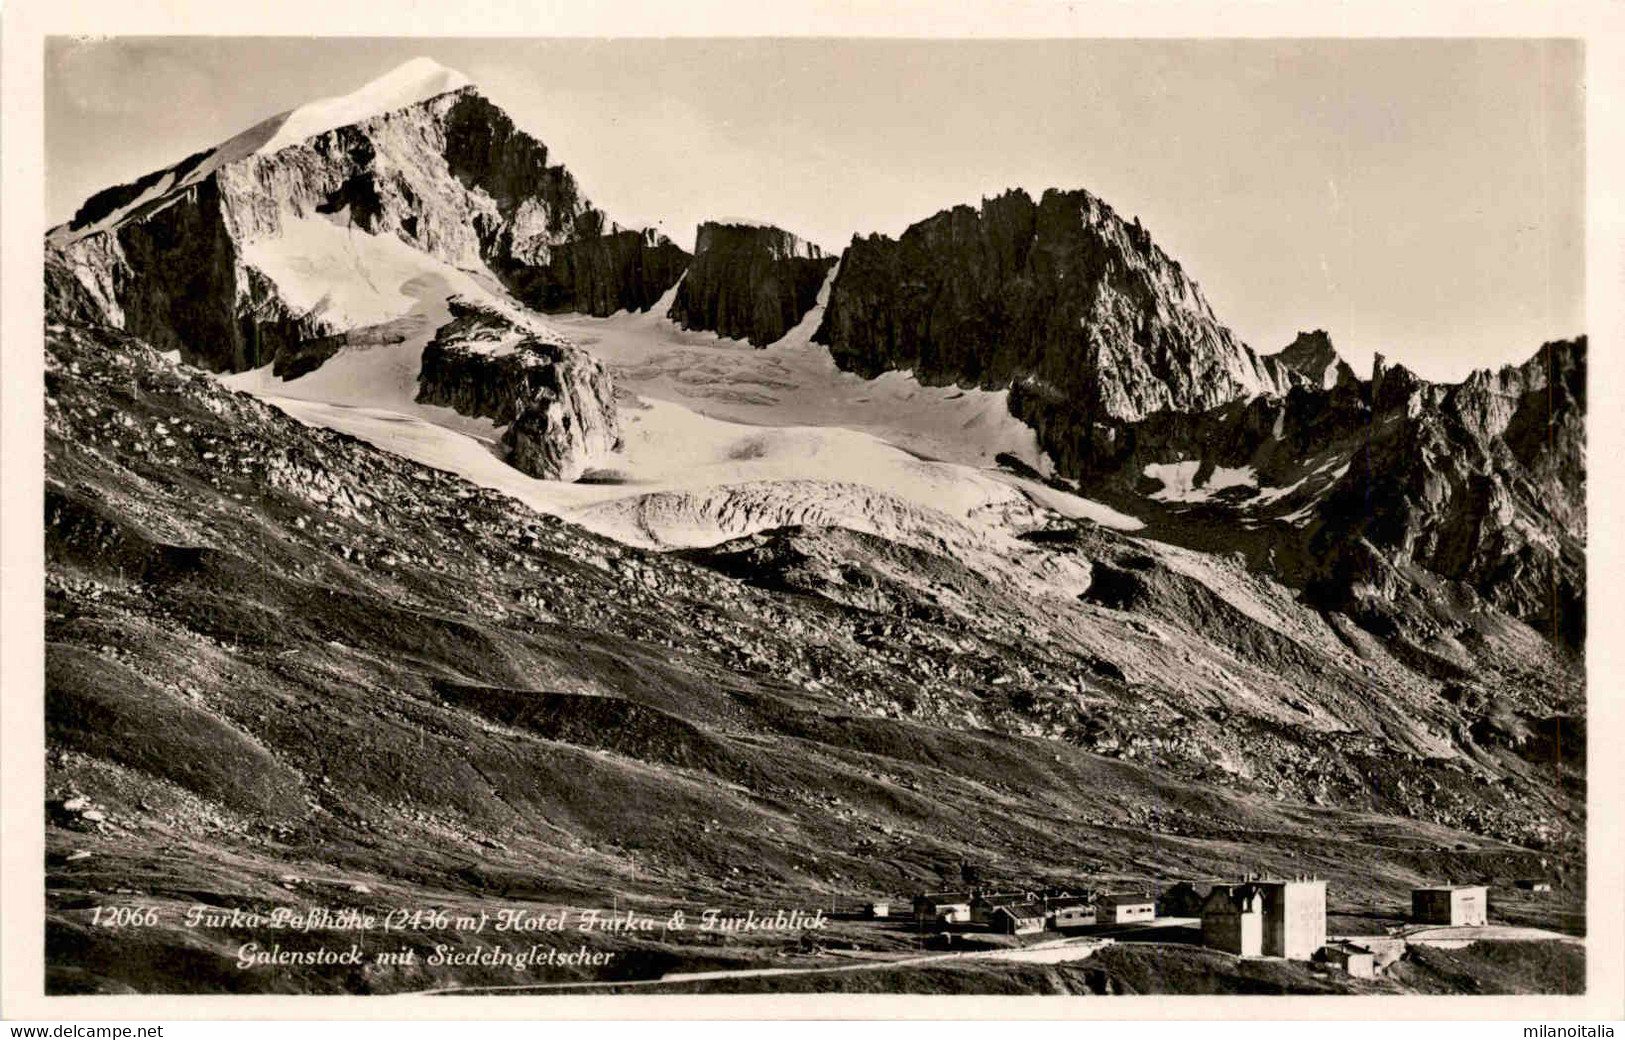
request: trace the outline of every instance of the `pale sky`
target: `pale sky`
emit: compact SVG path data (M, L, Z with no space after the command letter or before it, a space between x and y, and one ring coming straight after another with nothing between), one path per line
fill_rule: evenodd
M48 43L45 70L48 222L64 221L91 192L171 164L268 116L318 98L345 93L419 54L461 71L572 170L590 198L622 224L659 226L688 249L700 220L741 216L778 224L838 252L855 233L896 233L941 209L1009 189L1089 188L1127 217L1138 215L1159 244L1201 284L1218 317L1261 353L1281 349L1301 329L1327 328L1340 352L1364 374L1376 350L1434 379L1459 378L1472 368L1526 360L1544 340L1584 333L1584 114L1582 45L1568 41L1306 41L506 40L243 38L130 38Z

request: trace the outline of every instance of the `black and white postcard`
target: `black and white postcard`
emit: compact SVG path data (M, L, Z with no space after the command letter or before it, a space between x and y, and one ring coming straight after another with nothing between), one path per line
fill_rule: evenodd
M1584 30L1372 37L1242 34L972 33L545 33L332 34L289 17L281 33L38 33L38 183L6 177L44 216L7 258L6 404L33 438L7 441L7 524L37 557L37 585L8 567L7 781L6 843L27 850L24 918L38 969L7 986L31 1000L214 997L376 997L528 998L529 1012L631 995L798 996L814 1015L842 1014L826 997L1018 995L1154 1018L1162 996L1321 998L1348 1018L1499 995L1498 1009L1606 1007L1618 960L1617 849L1587 839L1618 810L1594 773L1612 748L1593 723L1618 679L1586 658L1616 634L1588 608L1590 541L1612 536L1591 466L1592 381L1588 314L1587 235L1617 207L1587 196L1588 144L1618 131L1586 120L1597 53Z

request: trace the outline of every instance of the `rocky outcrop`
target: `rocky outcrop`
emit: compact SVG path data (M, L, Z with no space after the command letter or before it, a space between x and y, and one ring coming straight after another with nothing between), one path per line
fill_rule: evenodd
M611 375L597 359L570 345L544 340L506 322L501 316L453 301L454 322L444 326L424 349L417 401L452 408L463 415L490 419L505 430L502 440L512 466L538 479L572 481L622 444Z
M101 305L71 271L59 261L48 256L43 269L44 280L45 310L48 320L92 325L106 323L107 317Z
M1337 353L1324 329L1311 332L1300 332L1292 344L1275 354L1267 356L1291 371L1300 374L1310 386L1326 389L1339 385L1353 385L1359 381L1352 369Z
M646 311L685 273L690 256L664 237L649 231L619 231L560 243L545 250L545 263L529 264L499 260L493 264L509 292L532 308L547 312L578 311L604 317L619 310Z
M826 256L821 248L773 226L730 222L706 222L697 228L694 258L667 315L685 329L713 331L726 338L746 339L754 346L763 347L783 337L812 308L836 257Z
M1195 282L1154 244L1137 219L1129 223L1088 191L1046 191L1038 202L1020 190L983 201L980 210L961 205L912 226L897 241L880 235L854 239L844 254L815 341L827 345L838 366L871 377L889 370L911 370L924 384L1011 388L1010 410L1034 428L1063 473L1080 474L1099 450L1110 448L1113 428L1161 410L1200 410L1259 393L1284 393L1296 380L1281 364L1259 357L1217 321Z
M180 350L184 359L213 370L236 371L256 366L273 357L283 345L339 331L314 314L298 314L283 303L273 285L243 264L228 212L231 201L213 175L181 189L168 205L141 214L108 229L80 237L62 237L47 244L47 267L71 276L83 291L72 295L82 316L86 299L94 306L99 321L128 330L164 351ZM59 305L70 297L47 289L47 306Z
M1153 519L1151 531L1202 549L1240 550L1278 577L1306 590L1317 605L1349 614L1383 636L1407 630L1419 646L1471 632L1482 603L1493 604L1569 648L1583 646L1585 606L1585 339L1547 343L1523 365L1480 371L1458 384L1431 383L1378 357L1370 383L1341 379L1329 388L1301 386L1280 397L1261 397L1201 412L1160 413L1121 427L1110 454L1099 454L1085 485L1105 496L1134 496L1139 514L1152 502L1167 514Z
M682 276L690 256L654 230L634 231L621 228L584 198L573 176L561 165L548 166L547 146L518 130L502 110L471 90L464 92L446 114L446 162L456 179L494 199L500 219L478 224L483 255L508 290L527 305L543 311L579 311L603 317L620 310L646 310Z
M364 282L388 298L401 280L399 263L380 271L366 267L373 254L396 257L402 244L419 256L423 273L490 270L522 302L546 310L582 310L602 316L623 308L647 308L678 280L688 255L655 233L621 230L585 198L568 169L548 163L548 151L457 75L428 63L412 63L348 98L319 102L260 124L228 142L126 186L100 193L47 237L47 263L56 274L48 305L70 304L81 317L88 298L99 318L212 371L237 371L274 362L283 351L405 313L412 302L399 294L400 312L356 317L322 293L324 279ZM332 226L349 235L328 251L329 271L313 258L334 239ZM83 294L64 294L63 272L78 282Z
M1583 646L1585 617L1585 339L1548 343L1526 364L1475 373L1458 385L1433 384L1379 362L1373 378L1371 431L1363 451L1354 456L1349 474L1320 507L1311 552L1322 560L1323 580L1334 590L1373 590L1389 599L1414 589L1413 567L1468 585L1484 597L1553 638L1575 647Z

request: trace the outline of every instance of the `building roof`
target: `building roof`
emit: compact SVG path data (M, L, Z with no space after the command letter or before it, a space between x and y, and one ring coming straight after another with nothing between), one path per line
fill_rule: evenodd
M1346 953L1372 955L1373 951L1366 947L1347 940L1334 940L1326 943L1324 948L1340 951Z
M974 899L979 902L996 904L1032 901L1034 893L1028 890L1015 890L979 892L974 893Z
M1004 913L1016 919L1042 919L1047 912L1045 907L1037 903L1001 903L994 908L993 913Z
M1224 885L1216 886L1204 902L1202 908L1202 913L1253 913L1262 911L1262 895L1253 883L1237 885Z
M1477 884L1452 884L1450 885L1428 886L1414 888L1413 892L1449 892L1482 890L1487 889L1487 885Z
M1104 894L1098 898L1102 905L1112 906L1152 904L1156 901L1153 897L1143 892L1134 892L1132 893L1116 893Z

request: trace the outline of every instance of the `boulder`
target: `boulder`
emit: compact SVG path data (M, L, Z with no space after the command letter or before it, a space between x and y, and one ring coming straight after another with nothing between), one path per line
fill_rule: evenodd
M458 319L443 328L424 349L417 401L452 408L464 415L490 419L505 430L502 440L513 466L538 479L573 481L622 445L612 377L600 361L572 345L544 340L504 324L500 317L453 303Z

